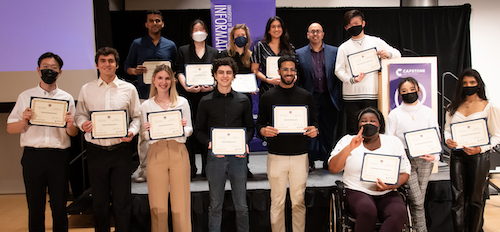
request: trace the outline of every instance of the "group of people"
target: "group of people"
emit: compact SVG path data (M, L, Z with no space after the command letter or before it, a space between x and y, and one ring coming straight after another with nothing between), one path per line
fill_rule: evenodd
M314 167L314 160L323 160L323 167L335 173L343 170L349 209L358 222L354 231L373 231L377 219L384 221L380 231L400 231L407 221L404 203L395 190L404 183L409 183L409 199L415 231L426 231L424 203L426 189L433 163L439 160L439 154L429 154L415 158L408 157L403 133L438 126L433 111L419 101L420 88L417 81L410 77L401 79L398 90L403 102L388 115L387 123L377 107L378 72L352 74L347 55L375 47L381 60L401 57L401 53L379 38L364 34L365 21L363 13L357 10L349 10L343 17L344 28L352 37L337 48L323 42L324 31L320 23L311 23L307 29L309 44L296 50L291 44L283 20L276 15L268 20L264 37L251 52L249 28L243 23L231 29L228 49L220 53L206 43L208 29L203 21L195 19L190 28L192 43L178 48L173 42L161 36L163 19L160 11L147 11L145 24L149 34L133 41L124 66L127 73L139 77L136 86L120 79L115 74L120 59L117 51L109 47L98 48L94 60L100 74L99 78L82 86L76 107L71 95L57 87L56 82L62 72L63 61L58 55L48 52L39 57L37 70L41 79L39 85L20 94L7 122L8 133L21 133L20 143L24 150L22 161L28 206L30 231L44 231L45 192L48 187L54 222L54 231L68 231L66 208L70 138L81 131L85 134L88 168L92 191L96 231L110 231L110 206L112 202L116 231L128 231L131 201L130 179L132 158L127 144L135 135L139 135L138 150L141 162L136 181L147 181L152 231L169 231L168 215L171 211L173 231L191 231L190 179L197 173L193 155L200 151L203 157L202 173L208 179L210 200L208 223L209 231L220 231L226 179L230 180L235 211L237 231L249 231L249 220L246 196L248 145L256 130L258 136L268 142L267 172L271 190L271 231L285 231L285 201L288 187L291 201L293 231L305 231L305 191L308 174ZM460 77L453 101L447 108L446 145L452 149L450 171L454 199L453 216L456 231L478 231L482 226L483 196L489 164L489 150L499 142L498 108L487 101L484 84L478 72L468 68ZM365 152L383 154L401 157L400 172L397 184L387 184L380 180L375 183L360 181L361 165ZM460 146L450 138L450 123L486 117L492 142L487 146L456 148ZM28 123L33 116L30 104L32 97L65 100L69 103L65 127L34 126ZM127 110L128 133L125 137L97 139L92 136L91 112L105 110ZM244 154L224 155L212 154L211 128L236 128L245 128L247 149ZM151 125L147 118L148 113L180 109L184 134L180 137L152 140L149 135ZM303 133L282 133L273 125L273 107L278 106L292 106L307 105L308 122ZM260 81L258 118L254 124L251 95L235 92L230 86L237 73L253 73ZM216 82L215 86L192 86L186 84L185 64L212 64L212 74ZM345 112L347 119L347 134L334 145L338 137L341 112ZM151 71L141 64L147 60L169 60L171 65L160 65ZM278 70L268 70L266 58L278 56ZM143 75L152 71L151 84L144 84ZM268 77L270 71L277 71L278 76Z

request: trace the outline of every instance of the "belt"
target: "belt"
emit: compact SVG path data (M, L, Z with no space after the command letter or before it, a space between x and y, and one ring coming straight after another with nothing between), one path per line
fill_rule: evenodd
M60 148L41 148L31 147L25 146L24 149L27 150L44 151L57 151L64 152L69 150L69 148L62 149Z
M113 145L107 146L103 146L99 145L89 142L87 144L96 148L108 151L112 151L119 148L126 146L126 144L124 143L120 143Z

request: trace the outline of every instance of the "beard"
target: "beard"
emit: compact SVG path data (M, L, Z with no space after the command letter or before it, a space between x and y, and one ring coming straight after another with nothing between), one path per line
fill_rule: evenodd
M281 82L282 82L287 85L289 85L293 84L295 77L292 75L287 75L288 78L289 76L292 77L288 82L282 75L281 78Z

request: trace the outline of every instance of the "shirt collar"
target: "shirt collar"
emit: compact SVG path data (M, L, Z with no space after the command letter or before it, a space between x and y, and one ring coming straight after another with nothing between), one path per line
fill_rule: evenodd
M103 81L101 77L98 78L98 83L97 83L99 87L103 85L112 85L117 86L119 85L119 81L117 76L115 74L115 79L114 77L113 81L108 84L104 81Z
M39 91L44 94L50 94L48 95L56 94L58 91L58 87L56 83L56 88L53 90L49 92L50 91L47 91L40 86L40 82L38 85L38 87L37 85Z
M215 87L213 93L214 91L214 97L218 98L221 97L226 97L226 95L221 93L218 91L217 87ZM228 96L232 96L234 95L234 91L232 88L231 90L227 95Z
M310 43L309 44L309 49L312 51L310 52L315 52L312 47ZM324 43L323 41L321 47L320 51L324 50Z

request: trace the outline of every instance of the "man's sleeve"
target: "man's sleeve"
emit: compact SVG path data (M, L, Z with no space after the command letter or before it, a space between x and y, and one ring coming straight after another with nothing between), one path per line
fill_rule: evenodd
M82 128L82 124L86 121L90 120L90 113L87 107L86 108L86 103L85 84L81 89L79 94L78 101L77 106L76 104L75 121L75 125L83 131L84 131Z
M18 122L22 120L24 110L29 106L25 106L24 101L25 101L23 97L20 95L19 95L15 104L14 107L9 115L7 120L7 124Z
M250 100L245 96L244 95L245 99L244 117L244 121L246 129L246 142L248 145L253 138L254 132L254 123L252 110L250 102Z
M312 95L313 94L308 94L307 97L308 106L309 122L310 124L308 125L316 126L314 127L319 128L319 125L317 119L316 111L315 106L314 99Z
M258 118L256 124L257 135L262 139L265 140L266 138L262 135L260 133L261 128L268 126L270 121L270 113L268 108L265 93L261 98L259 104L259 109Z
M133 68L137 66L137 45L133 41L131 45L129 51L129 52L126 59L124 63L124 70L126 74L128 68Z
M210 142L210 138L208 134L208 130L207 121L208 115L206 107L207 107L207 103L202 99L199 103L198 110L196 118L195 127L194 133L199 142L208 147L208 143Z
M346 55L344 50L342 46L338 48L336 60L335 65L335 75L344 83L351 84L355 84L351 82L352 76L347 70L349 67L348 61L346 59L347 55Z
M130 102L131 100L129 109L130 117L132 121L129 125L129 129L128 131L133 133L134 135L138 134L141 127L141 122L140 115L141 117L140 109L140 105L141 105L138 94L137 90L133 87L132 87L130 95L131 95Z

